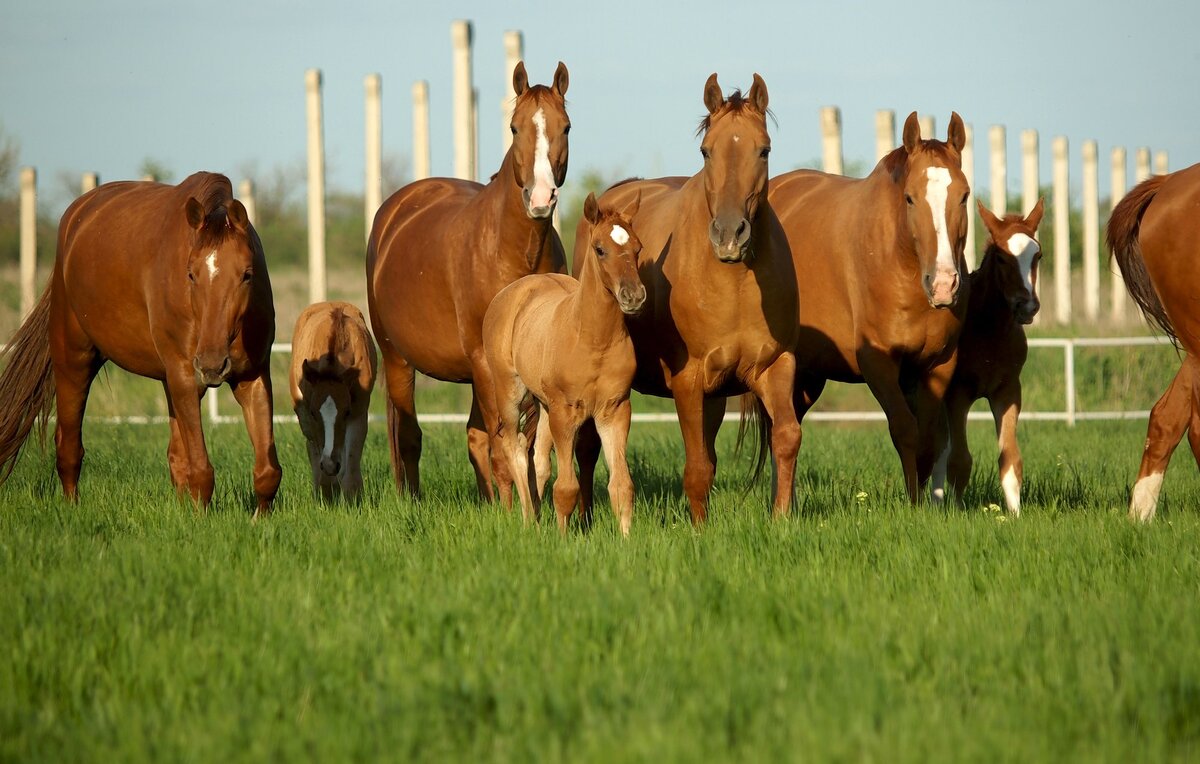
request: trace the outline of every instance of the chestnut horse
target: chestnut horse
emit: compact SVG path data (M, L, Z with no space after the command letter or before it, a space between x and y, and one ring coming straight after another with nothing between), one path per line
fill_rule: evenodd
M529 84L523 61L514 69L513 84L516 97L512 121L513 142L498 172L488 184L444 178L425 179L406 185L385 201L375 217L367 249L367 291L370 320L382 353L387 386L390 453L397 486L418 495L421 435L414 404L414 374L416 370L440 380L473 384L473 400L468 425L468 448L480 494L491 500L494 467L506 501L512 497L500 454L490 455L489 432L495 420L493 391L482 342L483 317L496 292L524 275L566 271L563 247L551 223L553 211L567 171L569 121L563 100L568 87L568 70L560 61L551 87Z
M604 207L624 209L640 194L640 208L631 221L644 245L638 268L649 295L647 311L628 321L638 363L633 387L641 392L674 399L685 446L683 485L694 524L704 522L716 467L715 441L729 395L754 394L760 414L760 463L768 440L773 453L776 482L773 509L775 516L789 513L794 496L793 475L801 434L792 403L792 384L797 369L791 348L796 340L797 283L786 238L768 198L768 156L771 146L767 131L768 91L758 74L745 97L738 90L725 100L715 73L705 83L703 99L708 112L700 127L703 167L695 176L626 181L606 191L599 201ZM590 432L578 447L585 517L592 507L588 489L598 450ZM577 273L587 262L589 232L582 226L576 236L573 265Z
M357 499L362 489L361 458L367 430L369 402L376 376L377 358L375 347L362 312L347 302L322 302L310 306L301 313L294 327L289 381L294 410L306 439L314 490L326 500L332 499L338 489L350 500Z
M865 179L853 179L810 170L798 170L773 178L770 197L790 242L800 296L799 337L796 348L795 408L801 419L817 400L828 380L866 383L886 414L892 441L900 457L907 494L915 504L920 486L928 480L944 434L942 397L953 373L957 340L966 307L959 290L963 281L968 185L960 165L966 130L957 112L951 115L947 142L922 139L915 111L905 121L902 146L887 154Z
M972 465L966 430L969 409L976 400L986 397L993 415L999 446L999 474L1008 512L1019 516L1024 465L1017 438L1017 426L1021 405L1021 373L1029 350L1023 326L1030 324L1041 306L1037 294L1038 265L1042 254L1036 234L1045 210L1041 198L1027 216L1011 213L1001 220L979 202L979 214L990 236L980 266L968 276L970 297L965 320L958 342L957 365L944 399L950 427L949 440L935 465L932 488L935 502L944 499L946 477L960 498L969 481Z
M1200 230L1200 163L1173 173L1150 178L1133 188L1113 210L1107 229L1107 242L1129 292L1148 320L1188 353L1169 387L1152 409L1142 459L1130 504L1130 517L1147 522L1154 516L1164 473L1172 454L1186 430L1193 453L1200 464L1200 369L1200 315L1195 308L1195 293L1200 281L1200 258L1196 257Z
M498 442L516 484L526 521L535 517L538 497L531 495L530 482L539 476L531 475L526 437L519 429L521 408L531 394L545 410L553 443L559 459L559 472L553 489L559 527L564 533L581 491L574 469L574 449L583 422L595 421L610 471L609 495L623 535L629 535L633 505L633 486L625 456L631 417L630 391L636 366L634 351L623 317L639 313L647 297L636 267L641 245L629 220L638 212L638 199L625 211L600 210L593 193L585 201L580 226L589 230L579 281L563 274L530 275L512 283L495 297L484 319L484 339L499 411Z
M261 244L226 176L198 172L174 187L146 181L105 183L69 205L60 222L54 271L47 289L8 347L8 364L0 380L0 463L10 471L37 416L47 416L52 392L57 398L56 448L58 473L65 496L74 501L83 458L82 422L90 385L102 365L109 360L130 372L163 381L170 419L169 466L175 489L207 507L214 489L214 474L205 446L199 403L208 388L228 383L242 409L255 454L253 478L258 514L269 511L282 477L273 437L269 355L275 332L272 292Z

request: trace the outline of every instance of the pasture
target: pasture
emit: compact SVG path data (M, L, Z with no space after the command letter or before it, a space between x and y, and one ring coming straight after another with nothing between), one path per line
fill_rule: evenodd
M302 437L294 422L276 428L285 479L272 518L251 523L250 447L241 425L207 426L217 478L213 509L203 515L173 497L165 466L166 425L109 425L95 420L84 427L88 450L78 507L62 503L51 457L32 446L0 494L0 758L7 760L484 759L705 760L813 758L843 760L1194 760L1200 743L1199 478L1186 448L1177 453L1156 522L1142 526L1127 521L1128 492L1145 432L1144 422L1020 425L1028 479L1024 514L1016 521L1002 515L990 422L970 425L977 475L961 509L910 508L884 425L807 424L798 469L801 512L784 522L769 521L766 483L746 492L747 456L733 453L734 427L724 427L709 525L693 531L678 482L683 450L675 424L633 425L629 457L637 492L632 536L622 541L603 498L593 532L560 537L547 507L537 528L477 500L460 425L426 425L424 502L400 498L392 487L382 424L372 423L364 456L365 496L361 506L324 506L312 499Z

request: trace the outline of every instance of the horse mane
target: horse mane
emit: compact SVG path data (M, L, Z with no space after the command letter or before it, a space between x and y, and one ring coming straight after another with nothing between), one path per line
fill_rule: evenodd
M749 111L755 112L757 111L744 96L740 89L736 89L728 97L722 106L717 111L705 115L700 122L695 133L699 137L708 131L717 117L727 114L737 115ZM774 113L768 108L763 118L768 116L775 120Z

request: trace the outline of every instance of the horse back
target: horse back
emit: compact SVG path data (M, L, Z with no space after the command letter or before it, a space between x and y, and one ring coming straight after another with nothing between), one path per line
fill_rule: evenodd
M347 302L333 301L311 304L298 317L293 333L290 378L294 401L302 377L305 362L325 376L342 378L351 384L352 392L369 394L374 385L377 369L377 357L373 341L362 313L357 307Z

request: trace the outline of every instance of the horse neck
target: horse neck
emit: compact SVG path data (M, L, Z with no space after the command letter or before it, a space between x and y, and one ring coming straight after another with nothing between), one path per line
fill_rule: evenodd
M516 182L511 147L503 160L499 173L480 192L480 200L501 224L499 228L501 243L499 256L520 265L521 270L529 272L538 270L539 260L547 250L546 243L552 229L552 218L537 221L528 216L522 196L522 186Z
M996 272L999 255L995 252L995 244L989 244L980 265L970 276L968 312L973 316L986 317L985 323L989 326L1004 327L1015 320L1009 302L996 285Z
M580 287L573 297L574 319L572 323L577 328L580 341L594 347L608 345L615 334L624 329L624 315L621 311L613 294L604 286L599 265L593 252L588 251L584 254L585 259L579 277Z

